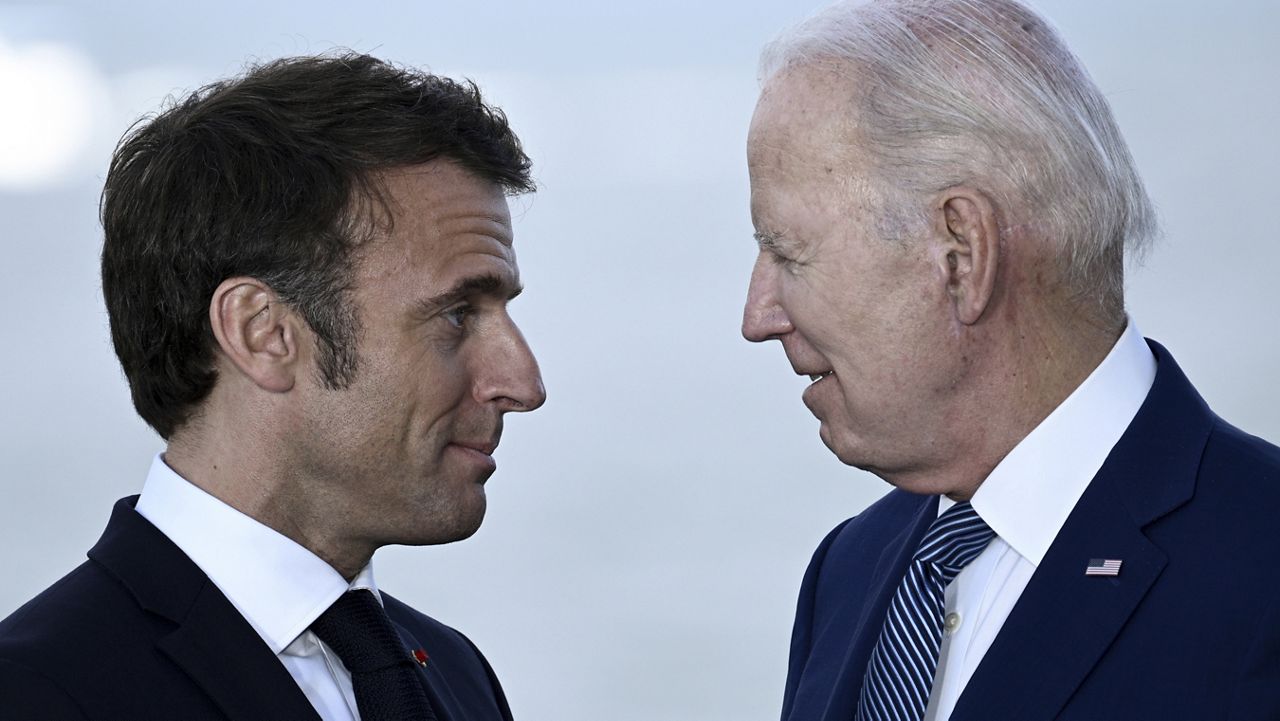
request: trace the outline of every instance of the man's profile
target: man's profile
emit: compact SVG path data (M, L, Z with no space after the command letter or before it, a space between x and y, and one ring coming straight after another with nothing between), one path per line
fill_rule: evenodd
M1166 349L1141 337L1124 304L1124 253L1144 247L1157 231L1154 211L1106 100L1048 22L1014 0L876 0L834 5L782 36L764 50L761 91L747 145L758 251L742 322L747 340L779 340L795 372L812 378L802 399L819 421L821 439L840 460L886 479L896 489L823 539L805 575L796 614L782 716L785 721L901 719L1267 719L1280 717L1280 585L1271 568L1280 549L1273 510L1280 501L1280 449L1231 426L1210 411Z
M6 719L510 719L507 701L488 662L465 636L377 590L370 558L384 544L443 544L471 536L480 525L505 413L536 409L545 398L537 363L506 309L521 289L506 195L533 191L529 161L501 111L486 104L474 86L350 53L273 61L199 90L132 129L117 148L103 191L103 287L114 344L139 415L167 441L138 496L121 500L88 561L0 623L0 702Z

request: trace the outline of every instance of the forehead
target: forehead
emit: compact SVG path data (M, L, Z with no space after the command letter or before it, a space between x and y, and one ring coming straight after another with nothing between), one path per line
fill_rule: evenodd
M382 177L393 222L392 235L420 236L439 229L448 229L454 224L473 225L487 223L495 233L495 239L508 246L512 245L511 220L504 190L497 184L486 180L448 160L436 160L424 164L383 172Z
M435 160L425 164L386 171L378 178L383 188L389 232L379 232L362 250L362 264L371 274L380 275L404 269L426 270L439 269L470 256L485 256L514 265L513 234L509 207L502 187L479 177L447 160Z
M781 172L793 173L814 170L830 173L854 159L858 151L853 72L842 66L822 64L786 68L769 80L763 88L753 116L748 139L748 162L753 175Z
M857 120L855 78L847 67L820 65L785 68L765 85L753 117L748 146L752 219L759 235L788 239L792 244L827 236L833 228L866 221L875 211L876 182L860 143L860 131Z

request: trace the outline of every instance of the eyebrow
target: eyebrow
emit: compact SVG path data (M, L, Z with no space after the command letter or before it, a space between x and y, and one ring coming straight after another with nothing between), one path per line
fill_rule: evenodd
M416 303L417 308L423 315L429 315L462 299L478 296L490 296L511 301L523 292L523 285L513 285L500 276L492 274L465 277L446 290Z
M777 254L781 253L785 240L782 233L758 231L752 234L754 238L761 249Z

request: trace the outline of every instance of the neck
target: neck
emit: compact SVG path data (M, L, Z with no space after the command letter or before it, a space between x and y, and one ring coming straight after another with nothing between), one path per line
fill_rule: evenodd
M945 463L906 479L887 479L895 485L920 492L946 495L957 502L970 499L993 469L1100 365L1125 329L1124 319L1110 326L1084 321L1070 313L1029 313L1025 306L1014 324L1008 324L1009 317L993 318L993 326L984 332L975 331L969 342L978 361L945 413L949 452Z
M288 460L273 453L284 445L269 442L270 425L239 418L236 423L215 422L211 419L188 425L173 435L164 454L165 462L184 479L244 514L289 538L322 559L350 581L368 564L377 545L350 542L344 539L332 513L323 513L324 495L289 468Z

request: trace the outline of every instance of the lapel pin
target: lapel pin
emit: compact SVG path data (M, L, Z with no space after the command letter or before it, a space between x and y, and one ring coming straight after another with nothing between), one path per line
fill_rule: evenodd
M1113 577L1118 576L1122 564L1122 560L1116 559L1090 559L1086 568L1085 576L1104 576Z
M419 648L412 651L412 658L422 667L426 667L429 658L424 649Z

